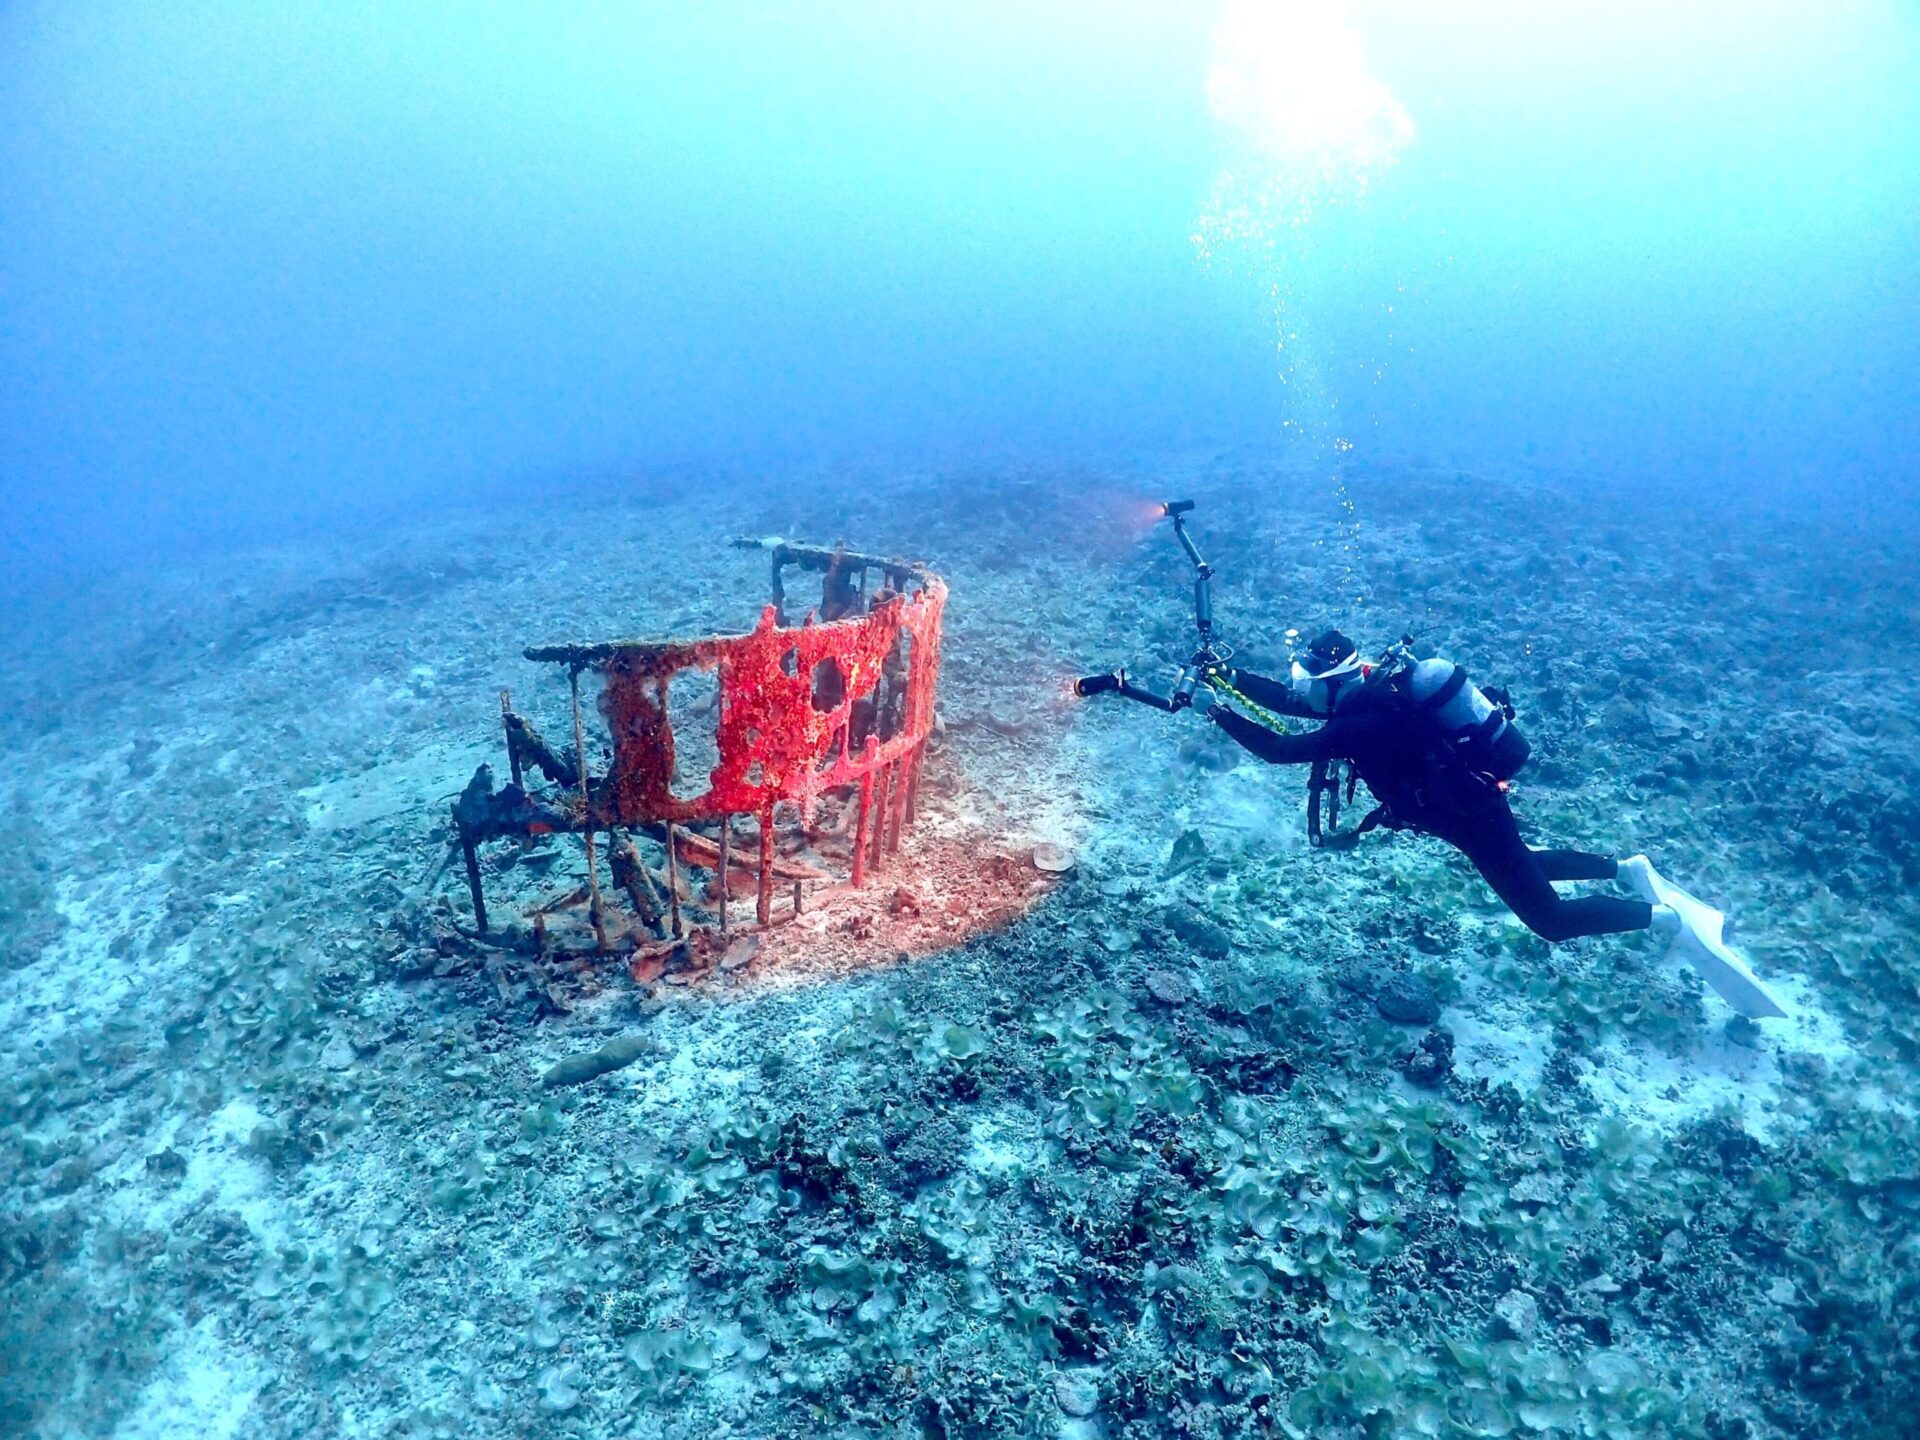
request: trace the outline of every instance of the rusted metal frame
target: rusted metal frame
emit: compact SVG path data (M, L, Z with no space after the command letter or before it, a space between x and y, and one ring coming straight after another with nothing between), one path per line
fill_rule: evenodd
M804 829L808 804L821 790L857 781L860 797L853 851L854 883L863 883L867 869L880 870L918 813L918 791L932 716L932 693L939 667L939 625L946 587L933 575L907 563L821 547L778 545L772 558L776 588L784 564L844 575L857 570L865 597L864 613L802 627L789 639L770 609L752 634L703 641L529 647L529 660L567 663L575 729L575 760L585 761L584 725L578 695L578 670L590 666L618 673L608 675L611 696L624 684L651 683L657 701L631 713L644 724L640 734L661 734L670 764L672 729L667 717L667 681L673 672L709 664L718 669L722 755L727 755L729 661L736 647L761 647L753 660L754 674L783 643L799 663L787 670L790 680L809 674L823 653L838 660L846 677L846 698L833 722L838 731L838 763L796 772L796 756L820 742L804 739L797 751L791 741L765 758L782 760L774 772L786 778L804 772L805 783L786 796L765 789L756 778L747 784L763 791L757 915L763 925L771 919L771 882L790 868L776 861L774 819L779 798L794 798ZM581 817L570 825L529 820L531 834L542 828L581 828L588 852L589 891L593 894L597 938L604 949L604 898L599 895L594 830L623 820L665 838L673 906L678 909L678 870L683 853L698 836L685 831L688 847L673 825L705 815L720 820L718 845L705 841L707 859L695 863L716 863L723 927L730 888L731 810L713 807L719 786L689 800L620 816L648 790L622 797L616 779L623 739L632 744L635 732L615 724L614 747L617 767L608 774L607 815L595 815L592 785L583 762L564 767L578 781ZM884 717L888 693L904 684L904 699L896 730L886 741L876 737L856 756L846 752L852 706L870 696L877 722ZM564 763L515 715L503 693L510 758L517 772L531 758L551 777ZM873 590L864 582L868 568L881 569L893 594ZM903 638L908 642L904 674L888 673ZM759 764L734 766L733 790L746 788L739 778ZM777 723L789 701L780 699L765 713ZM794 913L805 904L799 877L795 877ZM517 813L497 833L517 833ZM847 634L845 640L826 642L823 632ZM870 690L860 677L878 667ZM922 587L911 595L905 589L916 578ZM609 721L626 714L609 709Z
M891 857L898 851L897 806L903 794L904 779L900 760L896 760L887 766L886 779L886 812L883 818L882 837L886 854Z
M607 639L590 643L560 643L556 645L529 645L519 653L539 664L564 664L581 668L596 666L627 652L656 657L682 652L690 662L738 636L711 636L698 639ZM807 570L826 572L831 564L851 564L863 570L882 570L890 587L909 598L908 587L918 584L923 593L945 593L945 583L922 564L854 551L838 551L822 545L800 545L783 541L773 549L777 564L797 564ZM732 544L743 549L764 549L764 540L735 540ZM776 590L776 609L782 596Z
M894 588L904 588L909 581L916 579L925 584L935 578L924 566L898 557L879 556L837 547L816 546L782 540L770 545L764 539L740 538L731 542L735 549L769 549L772 558L776 601L780 599L783 587L780 573L788 563L813 572L823 572L835 564L882 571Z
M777 612L784 618L785 595L783 547L776 547L770 556L771 576L770 592L772 602ZM741 546L748 542L736 540L734 545Z
M623 693L636 682L659 684L663 672L696 664L719 664L723 686L732 683L726 661L731 648L740 646L800 648L809 656L838 649L821 638L842 624L856 629L882 614L893 639L903 628L916 642L902 732L881 745L881 752L842 757L840 763L813 778L809 789L828 788L855 780L859 771L893 761L923 738L931 716L928 692L937 676L937 627L945 589L935 581L933 589L911 596L892 596L870 615L787 632L774 625L770 609L757 630L746 636L722 637L709 642L529 649L528 655L543 659L569 658L584 664L617 664L622 678L611 683ZM681 820L718 813L711 803L717 797L710 791L706 797L673 805L671 813ZM858 689L858 672L872 661L872 638L868 638L853 666L853 680L843 714L866 695ZM737 766L732 788L741 788ZM621 748L616 735L616 761Z
M517 787L524 788L522 760L516 737L516 728L513 723L514 715L509 691L502 689L499 697L512 784Z

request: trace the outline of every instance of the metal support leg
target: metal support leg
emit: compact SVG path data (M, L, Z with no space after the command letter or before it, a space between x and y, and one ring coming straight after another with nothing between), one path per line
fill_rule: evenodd
M667 882L670 922L669 938L677 940L683 936L679 888L679 871L675 827L670 822L666 829Z
M769 804L761 813L761 825L757 904L757 922L763 930L771 924L771 910L774 851L773 806Z
M489 924L474 841L463 829L460 838L466 874L478 932L483 935L488 934Z
M857 888L864 884L868 843L868 825L873 789L872 775L868 774L861 777L857 803L858 808L853 849L853 868L852 883Z
M877 772L877 780L873 786L874 812L870 824L871 846L870 867L877 874L883 869L885 852L885 837L893 766L889 765Z
M925 741L915 748L908 762L908 781L906 815L909 824L918 820L918 796L924 759Z
M889 854L896 854L900 846L911 781L911 756L896 763L891 772L892 800L890 808L887 848Z
M576 761L577 765L590 902L590 916L597 949L603 951L607 948L603 903L597 877L596 843L591 821L591 806L588 782L588 768L584 745L584 729L579 696L578 669L570 670L570 689Z
M524 788L523 765L519 747L516 741L514 728L507 719L512 713L509 691L503 689L500 693L500 702L512 782L514 786Z

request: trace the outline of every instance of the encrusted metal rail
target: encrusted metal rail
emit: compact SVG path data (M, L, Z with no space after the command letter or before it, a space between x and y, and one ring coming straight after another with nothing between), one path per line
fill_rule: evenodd
M481 765L453 809L477 925L489 929L477 846L495 838L581 834L586 849L586 886L532 912L541 940L549 913L585 902L597 950L680 939L687 931L685 870L711 871L709 911L724 932L735 870L753 873L756 924L775 924L774 884L791 885L792 914L803 908L807 885L833 881L836 860L856 887L888 862L915 816L921 771L933 726L946 586L918 563L778 540L740 540L735 546L769 553L773 596L752 632L687 640L631 640L529 647L524 657L566 669L571 703L572 749L557 750L501 695L510 783L495 791L491 766ZM704 670L718 677L711 710L716 761L699 793L676 793L678 755L671 697L675 679ZM590 672L601 680L598 708L610 741L610 764L591 774L579 680ZM785 571L790 565L822 575L821 602L797 627L785 623ZM605 838L608 878L627 898L630 917L615 915L601 883L600 841ZM642 836L659 848L657 863L639 849ZM736 853L743 838L752 858Z

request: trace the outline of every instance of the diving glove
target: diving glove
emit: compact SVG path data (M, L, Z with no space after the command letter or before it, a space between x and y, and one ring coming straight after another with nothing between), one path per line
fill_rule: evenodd
M1754 1018L1784 1017L1787 1013L1753 973L1744 959L1723 940L1724 914L1658 874L1643 854L1619 861L1619 877L1628 881L1642 898L1655 906L1656 929L1669 929L1674 938L1670 953L1678 953L1694 966L1708 985L1740 1014ZM1673 917L1663 926L1663 910Z

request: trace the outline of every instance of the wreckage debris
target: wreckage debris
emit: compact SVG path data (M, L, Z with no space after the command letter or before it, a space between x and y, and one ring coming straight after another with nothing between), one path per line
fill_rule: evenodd
M568 1057L558 1062L543 1074L540 1082L543 1088L561 1088L583 1083L623 1068L646 1056L660 1053L661 1049L657 1042L641 1035L625 1035L608 1042L596 1050Z
M452 809L478 930L490 929L477 848L490 840L562 834L581 835L586 855L586 885L530 912L544 946L549 916L586 904L596 952L622 947L651 953L688 935L688 910L707 912L720 932L728 931L736 878L749 879L759 928L775 923L775 885L791 894L788 916L802 912L808 885L837 883L842 870L855 888L889 864L917 813L921 773L933 728L946 586L940 578L917 563L771 539L733 542L770 555L773 598L750 633L693 639L534 646L523 652L528 660L565 667L569 689L572 748L558 749L501 694L509 783L496 791L493 767L481 764ZM675 680L703 670L716 676L711 741L716 757L702 791L686 795L671 701ZM790 565L822 575L821 603L796 626L785 623L785 571ZM610 757L603 773L592 773L581 676L596 677ZM692 886L691 869L712 876L704 892ZM641 852L642 838L658 850L658 863Z

